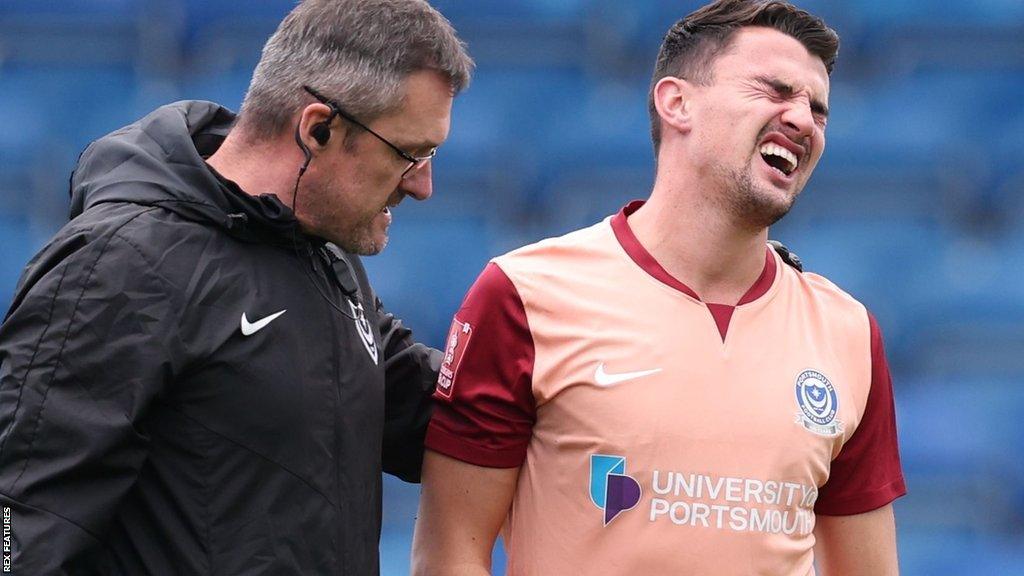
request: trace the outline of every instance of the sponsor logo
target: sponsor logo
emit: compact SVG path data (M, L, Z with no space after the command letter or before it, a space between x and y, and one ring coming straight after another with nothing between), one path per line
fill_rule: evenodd
M834 387L827 377L817 370L805 370L797 376L795 387L796 401L800 410L796 415L795 422L801 424L808 430L816 434L824 436L835 436L843 432L843 422L837 418L839 405L838 396Z
M641 501L641 486L634 478L626 474L625 467L626 461L625 457L612 455L592 454L590 458L590 497L595 506L604 511L604 525L606 526L622 512L633 508Z
M727 530L744 533L762 533L806 536L813 532L815 521L813 508L818 496L817 487L803 482L713 475L699 473L655 469L652 474L651 483L652 494L648 520L653 523L666 523L691 529Z
M444 398L451 398L455 379L473 330L469 323L463 323L454 317L446 342L443 361L440 367L437 385L437 393Z
M250 336L263 329L277 318L285 313L287 310L282 310L254 322L250 322L244 312L241 316L241 331L244 336Z
M594 378L597 385L604 387L609 387L627 381L655 374L661 371L661 368L639 371L611 374L606 372L604 363L602 361L595 371Z
M661 469L634 471L632 475L626 475L626 458L618 455L590 454L590 499L603 513L605 527L622 512L635 508L646 509L647 522L690 529L726 530L743 533L763 533L806 536L813 532L815 521L814 506L818 498L818 488L805 481L753 478Z
M349 305L352 312L356 328L361 342L375 364L378 364L379 355L372 329L369 323L366 319L362 305L354 300L349 299Z

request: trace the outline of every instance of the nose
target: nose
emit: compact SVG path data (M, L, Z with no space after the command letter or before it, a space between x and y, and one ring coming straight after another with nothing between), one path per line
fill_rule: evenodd
M432 194L432 161L427 161L423 166L413 171L400 181L399 188L405 194L412 197L417 200L427 200Z
M782 123L787 129L787 136L796 140L813 137L815 126L814 118L808 102L800 100L791 103L783 112L781 118Z

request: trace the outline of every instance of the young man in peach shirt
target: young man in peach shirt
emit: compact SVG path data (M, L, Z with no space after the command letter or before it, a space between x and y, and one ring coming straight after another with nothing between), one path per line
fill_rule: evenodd
M891 384L878 326L865 307L822 277L792 269L766 245L769 226L786 214L810 177L824 149L830 75L839 39L821 20L780 1L721 0L692 13L668 31L657 62L649 100L658 171L651 197L592 227L526 247L494 259L481 274L455 316L435 397L439 401L427 437L423 495L412 555L415 574L473 575L489 573L492 546L501 529L512 575L619 574L769 574L802 576L815 573L888 575L898 573L892 501L905 492L898 452Z

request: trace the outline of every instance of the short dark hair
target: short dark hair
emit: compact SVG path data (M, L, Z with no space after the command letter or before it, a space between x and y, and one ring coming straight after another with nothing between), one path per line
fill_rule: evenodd
M675 23L664 37L654 69L649 95L649 107L652 139L656 155L661 144L661 121L654 104L654 88L661 79L670 76L677 76L700 85L706 85L713 81L712 66L716 58L728 47L736 32L743 27L765 27L777 30L796 39L812 54L820 58L831 75L839 46L839 35L826 25L822 19L783 1L775 0L718 0L697 10Z

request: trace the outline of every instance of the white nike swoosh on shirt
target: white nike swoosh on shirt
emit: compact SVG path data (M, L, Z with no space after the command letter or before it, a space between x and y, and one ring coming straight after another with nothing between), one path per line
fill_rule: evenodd
M594 375L595 382L600 386L611 386L626 381L648 376L662 371L662 368L640 371L630 372L615 374L610 374L605 371L604 363L601 363L597 368Z
M278 317L285 313L287 310L282 310L250 324L244 311L241 317L241 331L244 336L251 336L265 327Z

